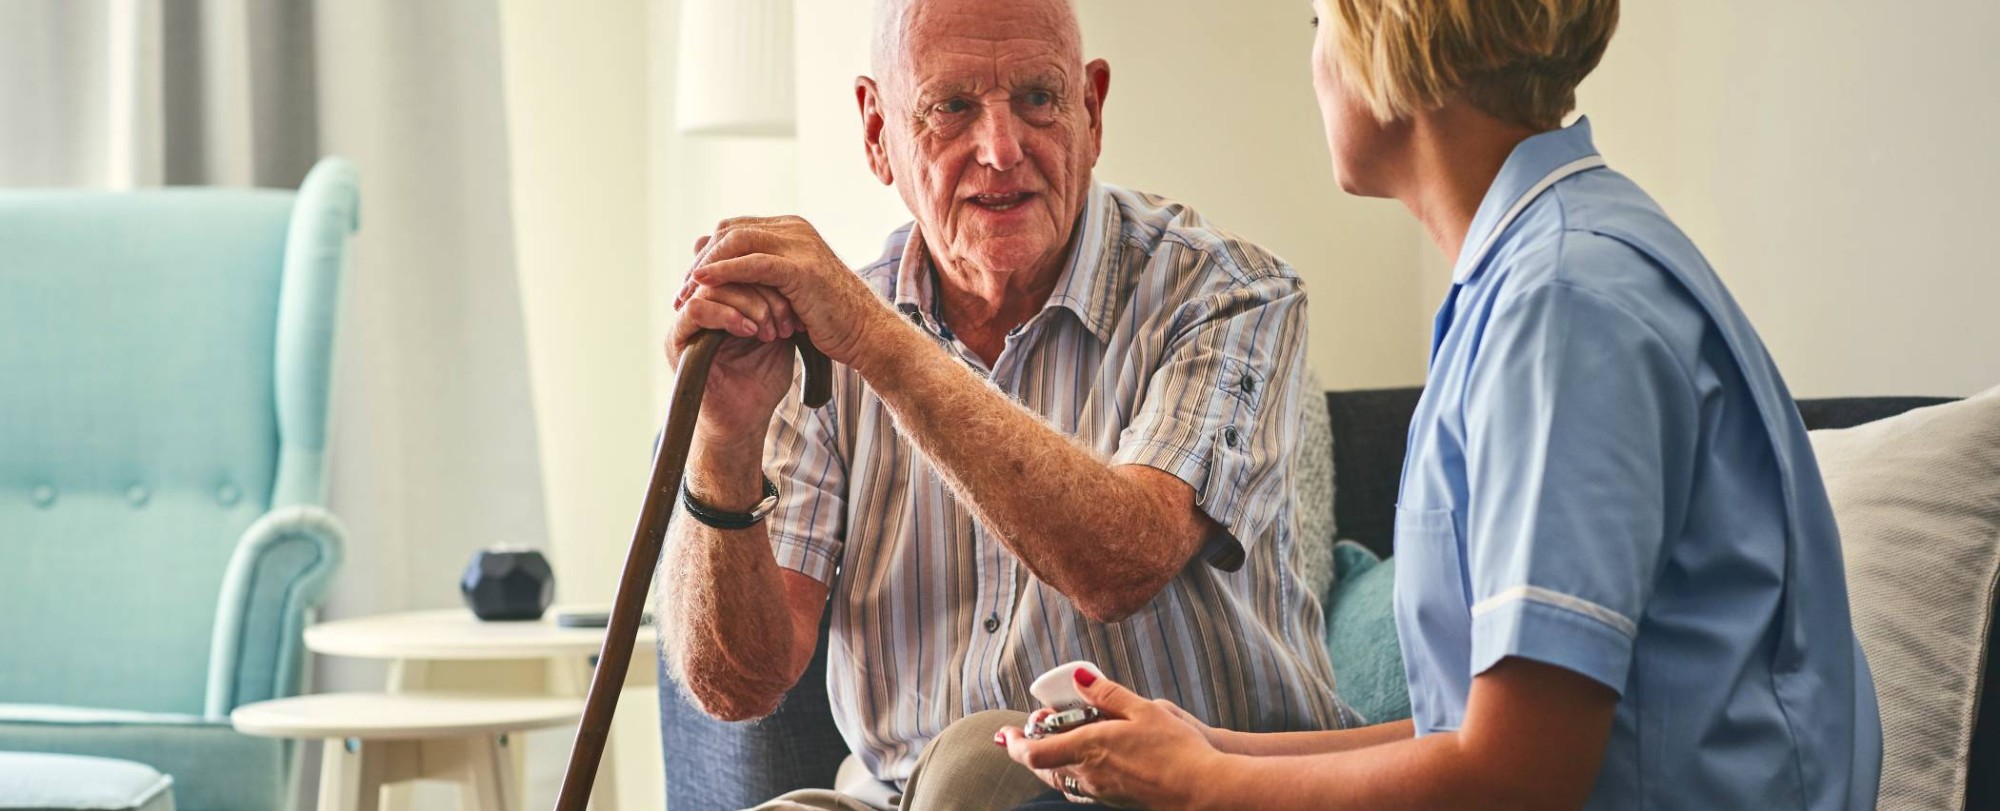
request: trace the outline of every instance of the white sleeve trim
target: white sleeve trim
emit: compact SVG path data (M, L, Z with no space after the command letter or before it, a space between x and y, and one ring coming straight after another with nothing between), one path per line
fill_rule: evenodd
M1637 626L1632 620L1613 610L1581 598L1544 588L1531 586L1517 586L1502 591L1478 602L1472 609L1472 616L1476 618L1511 603L1522 601L1536 602L1577 613L1609 625L1629 638L1636 637Z

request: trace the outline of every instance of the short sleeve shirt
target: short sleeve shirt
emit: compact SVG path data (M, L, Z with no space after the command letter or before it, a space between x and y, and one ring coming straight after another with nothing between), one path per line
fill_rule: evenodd
M1085 658L1143 695L1169 698L1210 723L1241 730L1315 730L1341 724L1318 605L1294 571L1293 475L1299 439L1301 388L1306 324L1304 290L1290 266L1170 200L1100 184L1091 190L1066 267L1045 307L1013 333L990 367L955 338L936 308L936 275L914 225L895 233L882 260L859 272L878 294L932 337L945 352L1111 465L1145 465L1173 474L1191 486L1202 509L1228 532L1217 545L1242 551L1242 567L1229 571L1195 560L1149 604L1120 623L1096 624L1027 570L972 513L898 427L883 401L850 369L836 369L832 404L815 412L789 401L774 422L765 466L782 493L768 524L778 563L830 585L828 683L834 718L850 746L884 781L906 780L924 743L957 718L991 708L1032 709L1028 683L1056 664Z
M1704 259L1642 191L1597 159L1587 121L1524 141L1507 161L1477 215L1437 322L1426 390L1413 420L1396 524L1396 613L1418 734L1455 730L1463 723L1472 679L1509 656L1547 663L1587 676L1620 694L1609 750L1588 808L1597 809L1872 809L1882 747L1872 685L1850 625L1838 536L1798 413L1762 345Z

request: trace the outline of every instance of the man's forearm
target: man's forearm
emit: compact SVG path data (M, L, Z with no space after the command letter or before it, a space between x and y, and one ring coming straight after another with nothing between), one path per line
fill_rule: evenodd
M1173 504L1160 491L1115 470L989 384L907 322L889 318L890 327L880 330L877 356L890 359L858 370L894 415L900 429L976 515L1040 579L1062 592L1093 620L1116 621L1145 605L1192 557L1204 528L1186 507Z
M771 712L801 674L806 656L797 656L794 619L787 603L783 573L774 558L765 526L761 524L742 530L718 530L681 516L671 524L663 553L659 585L659 622L672 672L710 713L729 721L760 717ZM761 499L761 443L721 449L697 439L688 464L689 490L720 509L741 510Z

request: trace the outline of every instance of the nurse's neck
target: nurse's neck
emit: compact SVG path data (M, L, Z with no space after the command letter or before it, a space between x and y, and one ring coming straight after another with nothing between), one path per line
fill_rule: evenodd
M1539 131L1500 120L1456 97L1442 106L1413 114L1407 122L1406 182L1392 194L1412 212L1450 263L1456 263L1465 244L1472 221L1496 176L1517 145Z

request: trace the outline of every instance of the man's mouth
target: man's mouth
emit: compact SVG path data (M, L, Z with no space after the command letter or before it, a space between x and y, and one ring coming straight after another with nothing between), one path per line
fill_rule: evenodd
M1034 195L1029 192L1007 192L1005 193L984 193L974 195L968 199L972 204L985 209L998 212L1008 211L1018 207Z

